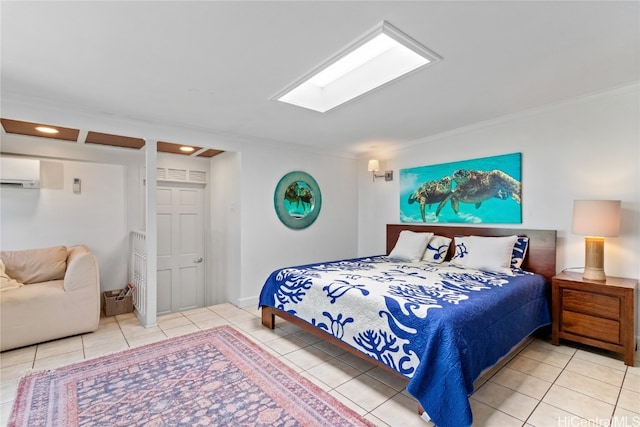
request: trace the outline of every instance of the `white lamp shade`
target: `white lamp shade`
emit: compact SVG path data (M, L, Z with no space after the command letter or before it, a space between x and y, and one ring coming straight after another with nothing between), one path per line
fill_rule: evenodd
M368 171L370 172L374 172L379 171L380 167L379 166L379 161L374 159L368 161Z
M573 210L573 224L572 229L573 233L587 236L610 237L619 235L620 227L620 211L621 201L617 200L575 200Z

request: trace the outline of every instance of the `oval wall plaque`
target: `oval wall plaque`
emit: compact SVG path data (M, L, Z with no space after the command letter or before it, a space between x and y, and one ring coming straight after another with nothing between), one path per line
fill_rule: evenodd
M274 194L274 207L279 219L288 227L294 229L302 229L308 227L315 221L319 214L322 201L320 189L316 181L307 173L300 171L295 171L287 174L281 178L276 187Z

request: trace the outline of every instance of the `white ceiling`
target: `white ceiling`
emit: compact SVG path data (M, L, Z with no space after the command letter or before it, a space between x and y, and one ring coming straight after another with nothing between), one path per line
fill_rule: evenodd
M408 1L333 1L305 2L268 1L126 2L17 2L1 1L1 84L3 117L22 121L24 117L7 117L11 99L27 99L34 103L56 103L99 115L190 127L215 133L307 145L319 149L358 154L405 143L462 126L597 91L637 82L640 77L640 1L495 1ZM274 101L270 98L384 19L441 56L443 60L324 114Z

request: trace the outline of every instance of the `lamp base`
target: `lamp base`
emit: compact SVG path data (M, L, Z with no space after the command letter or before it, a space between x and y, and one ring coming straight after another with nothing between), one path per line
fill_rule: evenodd
M606 277L603 266L604 266L604 238L600 237L592 237L590 236L585 238L585 267L583 275L583 278L589 280L606 281Z

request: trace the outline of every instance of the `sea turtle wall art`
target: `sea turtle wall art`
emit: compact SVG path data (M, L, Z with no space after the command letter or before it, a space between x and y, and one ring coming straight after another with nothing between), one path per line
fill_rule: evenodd
M521 199L522 195L521 174L521 152L503 155L434 165L400 169L400 221L410 223L430 222L451 223L522 223Z

